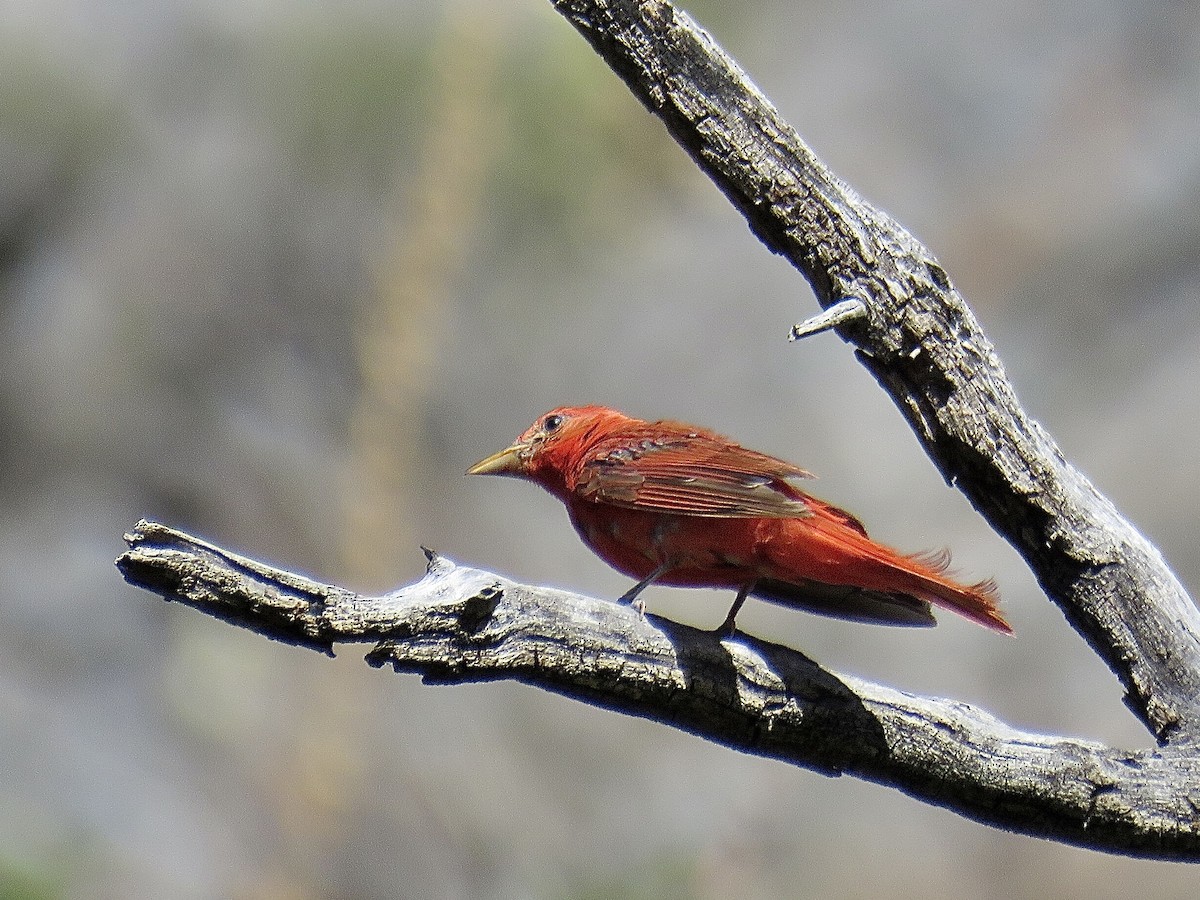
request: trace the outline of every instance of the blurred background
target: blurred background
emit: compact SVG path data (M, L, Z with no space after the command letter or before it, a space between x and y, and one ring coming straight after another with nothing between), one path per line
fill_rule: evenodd
M1120 687L1039 592L1019 559L937 475L894 408L835 335L787 344L789 325L817 310L806 282L753 238L741 219L546 1L0 0L0 898L519 898L1194 897L1196 873L1184 866L1128 860L1008 835L871 784L816 775L515 684L437 688L362 664L363 648L345 647L335 660L271 642L124 585L113 565L124 530L146 515L315 576L371 592L415 580L424 568L418 545L518 578L615 598L629 585L581 546L556 501L520 482L463 478L462 471L559 403L601 402L643 417L693 420L820 473L816 492L862 516L876 537L910 551L949 546L964 577L996 576L1018 638L1008 641L948 615L935 631L873 630L750 602L738 622L745 631L801 649L832 669L978 704L1019 727L1145 748L1151 740L1122 706ZM1027 406L1085 472L1156 542L1187 584L1200 588L1195 536L1200 495L1200 7L1185 2L890 3L693 0L687 7L739 61L833 170L927 241L977 311ZM708 628L722 619L727 595L660 588L645 595L652 611Z

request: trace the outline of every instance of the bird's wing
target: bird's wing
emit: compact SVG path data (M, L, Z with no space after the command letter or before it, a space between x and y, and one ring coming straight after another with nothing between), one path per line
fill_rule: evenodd
M643 430L634 430L602 440L582 459L573 488L579 494L592 500L625 507L701 516L729 518L756 517L795 518L811 515L807 496L789 484L789 479L811 477L805 470L784 461L740 447L714 434L685 426L673 430L668 423L654 423Z

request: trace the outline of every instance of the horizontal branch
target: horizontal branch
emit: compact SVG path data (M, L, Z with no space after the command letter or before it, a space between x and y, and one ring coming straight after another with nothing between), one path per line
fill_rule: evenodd
M1200 759L1172 749L1124 753L1090 742L1023 733L964 703L915 696L824 669L796 651L741 635L726 639L654 616L641 617L629 607L555 590L518 584L489 572L459 566L427 550L428 572L419 582L378 597L363 596L246 558L164 525L142 521L125 537L130 548L116 562L128 582L274 639L331 654L336 642L372 642L368 663L421 674L428 683L451 683L511 679L683 729L740 751L781 760L830 775L849 774L898 788L909 794L1003 828L1105 850L1167 859L1200 860Z
M1155 548L1064 457L1049 435L1025 414L990 342L933 254L885 213L868 204L832 175L729 56L686 15L664 0L554 0L554 4L743 214L765 245L790 260L807 278L824 308L850 299L858 302L854 314L800 325L798 335L834 325L901 409L938 468L1024 557L1045 591L1121 680L1130 707L1162 742L1200 740L1200 612Z

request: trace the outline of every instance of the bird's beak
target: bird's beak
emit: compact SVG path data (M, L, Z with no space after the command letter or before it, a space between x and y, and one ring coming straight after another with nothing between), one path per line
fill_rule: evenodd
M523 444L518 443L511 446L489 456L472 466L465 473L469 475L507 475L519 473L524 467L520 454L527 449Z

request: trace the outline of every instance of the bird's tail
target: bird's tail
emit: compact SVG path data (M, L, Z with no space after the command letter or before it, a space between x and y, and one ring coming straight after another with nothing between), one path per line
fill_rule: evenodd
M813 581L799 583L762 579L754 583L750 596L817 614L857 622L892 626L929 627L937 624L928 602L906 594L888 593L867 590L853 586L831 585Z
M970 584L961 583L948 575L950 556L947 551L909 555L900 554L882 546L886 554L885 565L890 569L894 584L906 593L939 607L951 610L985 627L1007 634L1012 634L1012 628L999 610L999 597L996 583L990 579Z
M789 521L789 527L805 531L775 545L769 553L775 564L774 576L762 583L767 589L760 595L778 602L802 604L769 588L772 581L783 581L801 592L810 581L856 589L846 597L851 603L865 601L867 614L855 614L852 609L836 615L895 624L933 624L928 604L950 610L994 631L1011 634L1013 629L999 611L997 586L990 579L972 584L961 583L949 574L950 557L948 551L907 555L869 539L859 523L832 506L828 516L817 506L812 516Z

